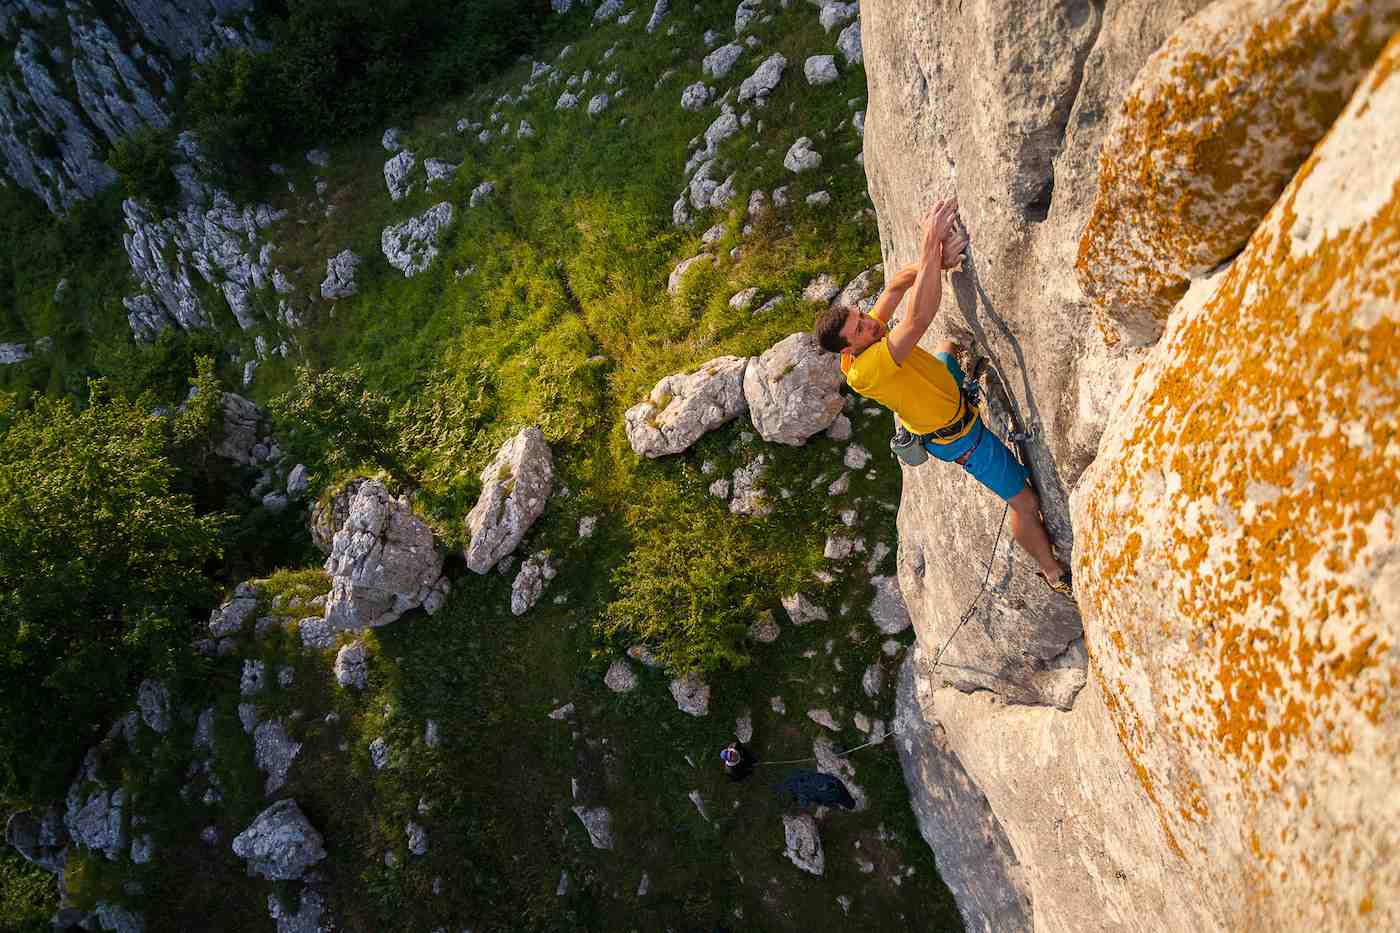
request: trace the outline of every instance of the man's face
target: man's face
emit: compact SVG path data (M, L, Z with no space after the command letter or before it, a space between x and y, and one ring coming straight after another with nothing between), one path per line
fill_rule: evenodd
M852 353L858 354L884 337L887 329L884 324L874 317L852 309L840 333L847 342Z

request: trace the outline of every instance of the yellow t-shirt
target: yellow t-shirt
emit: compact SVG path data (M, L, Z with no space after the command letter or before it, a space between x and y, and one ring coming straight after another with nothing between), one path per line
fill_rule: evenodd
M947 427L962 415L962 395L952 374L943 362L916 345L902 364L894 362L887 337L869 347L853 360L843 355L842 367L848 383L856 392L893 410L901 423L913 433L924 434ZM974 426L970 423L959 435L939 441L945 444L965 435Z

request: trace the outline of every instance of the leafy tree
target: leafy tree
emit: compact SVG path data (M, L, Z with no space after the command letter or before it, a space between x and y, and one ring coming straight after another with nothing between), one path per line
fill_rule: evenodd
M171 491L176 469L167 457L166 421L148 413L146 401L113 397L101 381L93 381L85 408L63 399L38 398L31 410L7 415L8 427L0 438L0 675L7 687L0 694L0 787L36 800L56 794L86 743L127 703L141 676L174 674L187 652L193 607L207 607L211 595L202 569L219 554L219 516L197 514L189 496Z
M421 101L463 89L491 74L534 43L549 18L549 6L541 0L290 0L271 6L268 23L274 44L269 51L230 50L200 66L187 98L188 122L197 129L208 153L236 183L241 169L275 156L280 148L326 143L376 129L390 113L401 113Z

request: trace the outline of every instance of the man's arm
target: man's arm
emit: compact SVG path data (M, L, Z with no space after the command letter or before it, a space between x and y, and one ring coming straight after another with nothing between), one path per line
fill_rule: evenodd
M884 291L869 314L887 325L907 292L914 284L921 265L920 261L908 265L898 271L887 283ZM963 252L968 244L968 238L951 228L943 241L942 269L951 268L961 261Z
M937 204L926 217L921 262L913 287L914 294L910 311L902 322L892 330L888 339L891 356L898 365L907 358L931 324L939 308L942 288L942 266L944 241L957 209L956 200L948 199Z
M920 267L920 263L912 263L896 273L894 277L887 282L885 289L869 314L886 325L906 293L914 284Z

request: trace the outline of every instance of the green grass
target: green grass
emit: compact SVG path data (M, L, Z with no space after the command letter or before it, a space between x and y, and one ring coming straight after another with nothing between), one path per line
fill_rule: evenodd
M355 298L312 306L292 359L263 362L251 393L263 403L294 385L293 366L362 367L370 389L389 397L417 485L412 499L448 552L453 591L444 609L367 633L370 684L363 694L335 686L331 652L303 653L292 630L245 638L243 652L268 664L269 689L255 699L261 716L282 718L303 747L285 789L328 840L323 872L337 926L346 930L712 930L961 929L956 911L914 823L892 739L852 756L871 808L823 820L828 875L810 879L783 858L781 812L768 788L787 768L765 764L747 784L729 785L714 758L743 710L753 714L756 750L765 761L810 757L821 728L804 711L825 706L846 724L837 746L861 745L852 714L893 721L893 688L869 701L859 684L868 663L896 672L864 610L872 596L862 554L842 571L820 556L840 508L858 507L857 535L894 545L900 471L881 455L838 502L826 497L846 445L818 436L801 449L762 443L744 418L703 438L683 456L641 461L626 442L622 414L664 376L724 354L753 355L812 320L800 290L821 271L843 283L881 258L847 99L865 96L859 67L827 87L809 89L801 75L805 56L832 50L811 6L795 3L755 30L765 44L718 87L735 86L774 50L788 57L787 75L764 109L720 150L739 180L731 210L703 214L690 229L671 227L671 205L685 183L686 144L718 115L680 110L680 89L700 77L700 33L732 24L733 2L709 0L671 15L681 34L648 36L635 26L577 30L568 69L620 70L627 93L600 118L552 111L562 84L502 109L513 127L526 118L538 136L485 146L452 130L459 117L486 120L501 92L517 93L531 66L521 62L479 93L404 121L405 143L419 155L463 162L456 178L395 205L382 184L384 153L376 137L336 148L324 171L294 159L272 203L293 213L270 233L300 294L317 290L328 258L348 246L364 257ZM114 753L116 773L146 799L173 802L149 823L159 850L153 867L84 857L74 862L82 898L123 898L146 911L149 930L238 929L265 913L266 894L294 889L244 877L227 844L269 802L235 709L242 657L211 659L201 680L179 684L180 706L191 711L165 743ZM457 555L482 471L503 440L527 424L540 424L554 449L557 492L516 556L551 550L561 569L536 607L519 619L509 613L511 575L469 573ZM679 668L706 666L715 693L706 719L677 711L663 672L642 670L637 691L618 697L602 686L603 671L641 632ZM455 203L459 218L428 271L405 281L380 254L379 230L444 199ZM161 367L185 365L195 336L134 350L99 329L92 366L121 364L135 384L169 395ZM215 764L226 798L216 809L180 797L195 712L212 704L218 712ZM707 486L764 453L772 516L733 517ZM262 610L292 622L308 613L286 604L327 588L313 559L265 579ZM596 852L569 806L572 777L613 812L617 851ZM675 263L701 251L700 234L723 222L715 268L698 267L674 298L664 286ZM740 236L749 190L789 185L793 205ZM799 587L834 612L832 622L789 626L778 599ZM807 134L825 159L818 171L795 177L780 166L788 145ZM228 380L233 349L249 359L254 335L221 320L217 339ZM785 300L762 315L730 310L728 297L746 286ZM854 411L857 443L881 453L889 420ZM746 624L768 611L784 624L777 644L747 643ZM429 829L430 851L410 856L403 827L412 818ZM31 333L43 282L16 285ZM388 768L372 769L367 745L383 735L394 750ZM466 203L481 180L497 181L497 196L476 209ZM546 713L567 701L577 705L576 724L551 721ZM329 217L312 193L316 176L328 181ZM685 795L700 790L713 823L701 819ZM809 210L802 198L823 188L833 205ZM427 719L441 723L441 746L423 744ZM197 837L212 822L224 842L209 849ZM273 345L290 335L277 323L258 327ZM581 517L599 517L597 533L577 539ZM562 870L573 880L567 897L554 894ZM121 881L140 879L144 894L125 895ZM291 687L276 684L281 665L293 668ZM812 577L821 568L837 572L829 585ZM562 41L534 56L552 62ZM635 894L645 869L652 893ZM880 867L863 875L856 854ZM678 73L653 90L666 67ZM595 64L617 42L614 60Z

